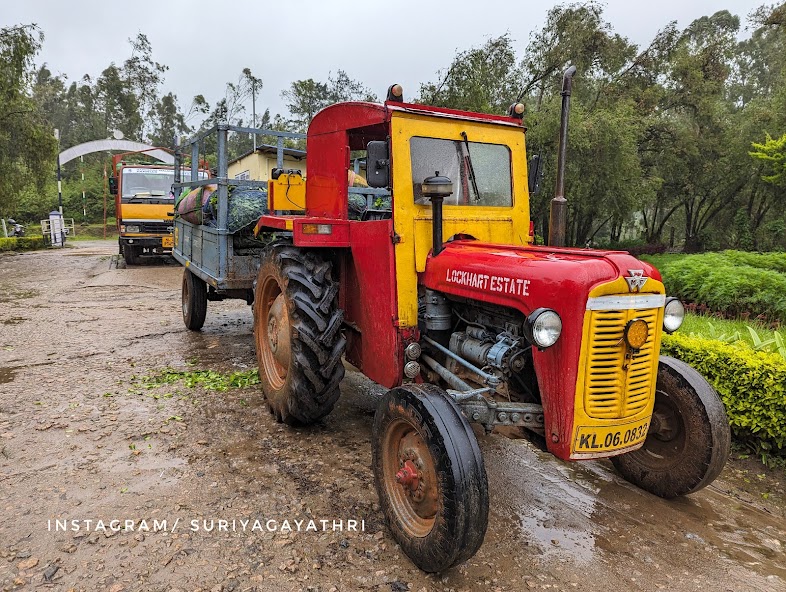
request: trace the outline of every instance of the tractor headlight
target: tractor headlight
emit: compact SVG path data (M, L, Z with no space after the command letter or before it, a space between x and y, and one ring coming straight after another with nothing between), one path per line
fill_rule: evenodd
M562 324L560 316L554 310L546 308L538 308L528 316L524 327L526 336L529 342L542 350L554 345L559 338L562 330Z
M675 297L670 297L666 299L664 311L663 326L665 331L670 334L679 329L684 319L685 311L683 304Z
M126 232L131 233L140 233L140 226L138 225L126 225Z

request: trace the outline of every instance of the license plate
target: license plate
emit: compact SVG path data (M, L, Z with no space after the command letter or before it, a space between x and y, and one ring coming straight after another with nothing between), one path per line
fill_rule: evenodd
M641 443L646 439L649 422L649 418L621 425L605 426L578 426L572 452L577 455L594 455L627 448Z
M173 247L173 237L171 236L164 236L166 237L162 237L162 247L166 247L170 248Z

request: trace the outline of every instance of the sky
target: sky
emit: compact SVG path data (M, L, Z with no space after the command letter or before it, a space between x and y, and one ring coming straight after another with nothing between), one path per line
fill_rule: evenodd
M264 82L256 104L258 115L268 106L272 114L287 112L281 93L294 80L311 78L323 82L340 68L382 97L390 83L403 84L406 99L416 96L420 83L437 80L439 71L448 67L456 53L481 44L509 31L521 55L532 33L543 26L548 10L557 3L501 0L400 0L396 2L344 0L284 0L276 3L263 0L165 0L157 2L118 2L78 0L0 0L0 26L38 23L46 37L37 61L73 81L87 74L95 78L111 61L120 64L131 55L128 39L141 32L149 37L155 61L168 66L163 90L175 92L184 111L188 111L193 95L202 94L211 105L224 96L226 82L236 82L245 66ZM739 16L745 28L748 17L764 0L606 0L604 16L617 33L644 47L664 25L675 19L682 29L696 18L726 9Z

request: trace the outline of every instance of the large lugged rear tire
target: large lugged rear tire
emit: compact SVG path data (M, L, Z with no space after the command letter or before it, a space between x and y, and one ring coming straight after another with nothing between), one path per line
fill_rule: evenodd
M338 309L337 300L339 286L332 276L332 265L313 251L308 251L288 245L277 244L270 247L262 257L254 298L254 328L256 349L261 385L269 406L279 421L292 425L313 423L330 413L339 395L339 385L344 375L342 359L347 342L341 331L344 312Z
M207 287L204 281L192 273L188 268L184 268L182 284L181 297L182 313L185 326L190 330L199 331L204 324L206 318L207 304Z
M657 379L653 418L647 438L641 449L611 458L613 464L626 480L660 497L671 498L696 492L711 483L722 471L730 452L730 427L723 403L717 393L698 372L685 363L670 357L661 356Z
M489 504L487 479L483 462L476 438L469 424L455 403L438 386L427 384L409 384L390 390L380 404L375 416L372 439L372 464L378 494L388 527L406 555L421 569L427 572L439 572L470 559L481 546L487 528Z

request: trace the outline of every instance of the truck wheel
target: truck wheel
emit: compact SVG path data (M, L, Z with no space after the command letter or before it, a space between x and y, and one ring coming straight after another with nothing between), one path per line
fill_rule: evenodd
M487 529L489 503L487 479L481 454L473 431L457 406L441 388L429 384L410 384L390 390L381 402L375 415L372 439L373 457L372 464L378 494L388 527L406 555L421 569L427 572L443 571L472 557L481 546Z
M338 283L332 278L332 265L312 251L305 251L289 245L275 245L266 251L261 262L254 298L254 330L260 381L270 409L279 421L292 425L310 424L330 413L339 395L339 385L344 375L342 360L347 341L341 332L344 312L337 307Z
M183 275L181 298L182 302L182 311L184 323L187 328L194 331L200 330L204 324L206 316L207 306L207 287L204 281L192 273L189 269L185 268Z
M122 246L122 251L126 266L134 266L139 264L139 258L140 252L139 248L127 244Z
M660 497L672 498L698 491L713 481L724 468L730 449L730 428L724 406L718 394L698 372L686 364L670 357L661 356L657 379L653 416L647 437L641 449L611 458L613 464L626 480Z

